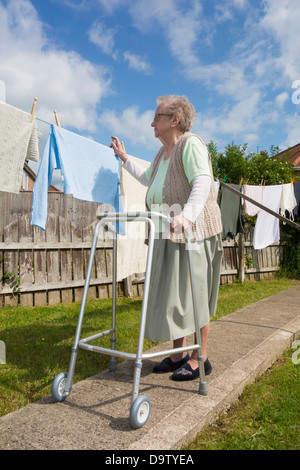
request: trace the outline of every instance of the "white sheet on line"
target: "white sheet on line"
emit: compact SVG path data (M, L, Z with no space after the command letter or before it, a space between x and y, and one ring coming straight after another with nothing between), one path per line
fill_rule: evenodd
M125 229L125 236L118 235L117 250L118 250L117 263L117 280L119 281L136 273L143 273L146 271L147 249L145 242L145 222L126 222ZM148 188L140 183L123 168L121 170L121 194L123 198L123 208L124 212L146 211L145 202L146 193ZM130 156L135 161L146 169L150 166L150 162Z

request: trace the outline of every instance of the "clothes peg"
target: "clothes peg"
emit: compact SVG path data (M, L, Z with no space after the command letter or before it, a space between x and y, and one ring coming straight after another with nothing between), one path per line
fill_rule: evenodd
M34 102L32 106L31 115L31 122L33 122L34 118L35 110L36 106L37 98L34 98Z
M54 111L56 123L60 131L61 131L61 128L58 117L57 112L55 109Z

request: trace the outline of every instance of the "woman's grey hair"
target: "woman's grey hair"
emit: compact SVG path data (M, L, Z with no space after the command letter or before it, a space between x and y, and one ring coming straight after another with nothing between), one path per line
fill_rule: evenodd
M164 104L167 112L171 114L177 114L180 116L180 120L179 127L183 133L190 131L195 121L196 117L196 112L194 107L189 100L185 96L173 95L166 95L160 96L157 100L157 105Z

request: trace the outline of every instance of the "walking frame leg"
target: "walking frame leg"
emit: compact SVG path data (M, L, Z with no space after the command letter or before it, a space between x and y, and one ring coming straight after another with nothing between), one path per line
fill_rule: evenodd
M116 310L117 288L117 235L114 231L113 246L113 288L112 311L112 324L111 345L111 349L116 351ZM109 372L113 372L117 370L117 361L115 357L111 356L109 364Z
M204 361L204 357L202 351L202 344L199 323L198 314L197 316L198 310L196 296L196 289L194 275L192 255L192 249L190 240L187 235L187 245L189 264L189 268L191 284L192 295L194 314L196 334L196 341L199 346L198 351L199 375L200 375L199 394L204 395L208 395L208 390L206 381L205 376Z
M141 315L139 336L136 359L134 366L133 388L132 392L132 404L138 396L139 392L139 387L142 365L142 360L144 337L145 327L148 302L149 290L152 262L153 250L154 238L154 234L155 228L153 220L149 219L148 221L149 225L149 233L148 252L147 259L146 274L144 284L143 302L142 303Z
M81 331L84 314L86 303L89 286L93 264L97 243L99 231L101 220L97 224L94 232L94 236L90 254L88 266L81 304L78 320L75 336L75 338L72 349L71 356L67 378L66 383L66 392L69 392L72 388L73 377L74 373L77 356L78 350L78 345L80 338Z

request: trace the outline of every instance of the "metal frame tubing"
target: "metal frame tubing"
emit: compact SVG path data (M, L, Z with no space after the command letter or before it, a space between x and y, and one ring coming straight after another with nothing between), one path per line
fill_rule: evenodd
M199 371L200 379L199 390L199 394L204 395L208 395L208 389L205 377L204 361L204 357L202 351L202 344L200 328L199 323L198 313L198 309L196 295L196 288L194 275L192 253L192 248L190 239L187 233L186 234L188 255L189 261L189 269L190 275L193 305L195 326L196 334L196 340L198 347L198 355Z
M66 383L66 392L69 393L72 387L73 377L77 355L79 348L90 351L107 354L112 356L109 366L109 371L115 371L117 367L116 357L124 358L135 360L134 367L133 387L132 394L132 403L138 397L142 363L142 358L152 358L170 354L198 349L199 351L198 356L200 376L200 382L199 393L203 395L207 395L207 387L205 379L204 362L202 353L201 338L197 313L198 309L195 294L196 290L193 268L191 243L188 235L186 233L190 276L192 292L197 344L180 348L175 348L153 353L143 353L143 347L149 291L153 252L155 230L155 226L152 217L161 217L165 223L171 223L172 219L165 215L155 212L129 212L127 213L102 213L98 215L99 221L95 228L88 266L76 331L74 340ZM116 350L116 310L117 288L117 234L113 229L113 287L112 310L112 328L110 329L80 340L82 325L94 258L98 239L100 226L108 222L118 222L135 221L143 221L149 224L149 237L145 279L144 284L144 290L141 313L139 336L137 350L136 354L121 352ZM110 334L111 336L111 349L101 347L88 344L88 342Z
M97 224L95 228L88 266L86 277L81 305L78 320L75 336L74 342L72 350L70 362L66 383L66 392L70 392L72 387L73 377L75 366L78 350L79 341L81 332L82 324L86 303L89 286L94 257L96 249L98 238L100 226L102 221L100 220Z

